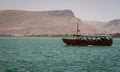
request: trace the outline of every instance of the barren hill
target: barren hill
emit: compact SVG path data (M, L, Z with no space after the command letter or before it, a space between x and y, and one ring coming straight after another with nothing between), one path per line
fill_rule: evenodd
M13 10L3 10L1 11L0 12L0 34L7 35L21 36L28 35L35 35L52 34L72 34L74 30L75 32L76 27L76 23L78 22L80 26L81 33L92 33L97 32L97 29L85 24L80 20L75 17L73 12L70 10L61 10L45 11L29 11Z
M105 30L109 32L110 33L120 33L120 19L115 19L110 21L102 28Z
M120 34L120 28L119 30L120 24L120 20L115 20L111 21L108 23L92 21L83 21L75 17L73 12L70 10L60 10L44 11L31 11L15 10L1 10L0 13L0 35L9 35L18 36L40 35L53 34L51 35L60 34L71 34L75 33L76 29L76 26L77 22L79 23L80 33L105 33L107 32L105 31L114 33L119 32Z

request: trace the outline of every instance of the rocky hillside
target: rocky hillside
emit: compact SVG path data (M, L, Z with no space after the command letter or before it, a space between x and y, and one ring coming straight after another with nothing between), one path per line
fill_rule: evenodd
M83 21L85 24L93 26L94 28L98 28L96 29L102 33L108 33L112 34L116 33L120 33L120 19L115 19L113 20L112 20L108 22L104 22L90 21Z
M30 11L14 10L1 10L0 13L0 35L6 35L21 36L38 35L53 34L51 35L60 34L71 34L75 33L77 21L79 23L80 31L80 33L106 33L106 31L116 32L120 32L120 28L119 30L120 24L118 22L114 21L110 21L109 23L105 24L101 22L85 21L83 21L75 17L73 12L70 10L60 10L44 11Z
M110 33L120 33L120 19L115 19L113 20L112 20L106 24L103 28L105 30L109 32Z
M92 33L97 32L97 29L85 24L80 20L75 17L73 12L70 10L61 10L45 11L28 11L12 10L2 10L4 11L0 11L0 35L11 35L18 36L31 35L35 35L52 34L72 34L74 30L75 32L76 27L76 23L78 22L80 26L81 33Z
M72 11L68 10L58 11L60 10L52 11L42 11L38 12L26 11L8 10L3 10L5 11L0 11L0 34L2 34L9 35L9 34L17 36L30 35L48 34L61 34L65 33L66 30L66 34L71 29L70 26L72 27L72 26L75 22L76 20L74 15ZM68 27L68 31L67 29L66 27Z

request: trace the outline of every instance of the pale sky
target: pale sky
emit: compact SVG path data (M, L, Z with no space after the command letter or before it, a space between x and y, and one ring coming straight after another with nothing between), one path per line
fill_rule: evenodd
M54 10L60 10L69 9L73 11L76 17L77 17L83 20L96 21L109 21L115 19L120 19L120 0L0 0L0 10L12 9L17 10L15 9L20 10L24 10L35 11Z

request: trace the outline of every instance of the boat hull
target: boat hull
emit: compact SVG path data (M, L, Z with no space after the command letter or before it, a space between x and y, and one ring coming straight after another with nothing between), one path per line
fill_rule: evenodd
M88 40L74 39L63 39L65 38L61 39L64 40L62 41L68 45L77 46L92 46L90 45L97 46L111 46L112 44L112 39L106 40Z

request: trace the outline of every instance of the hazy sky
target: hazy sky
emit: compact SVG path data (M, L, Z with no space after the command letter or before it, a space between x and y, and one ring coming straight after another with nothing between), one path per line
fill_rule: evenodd
M101 21L108 21L114 19L120 19L120 0L0 0L0 10L9 9L25 10L36 11L52 10L60 10L69 9L73 11L76 17L77 17L83 20Z

